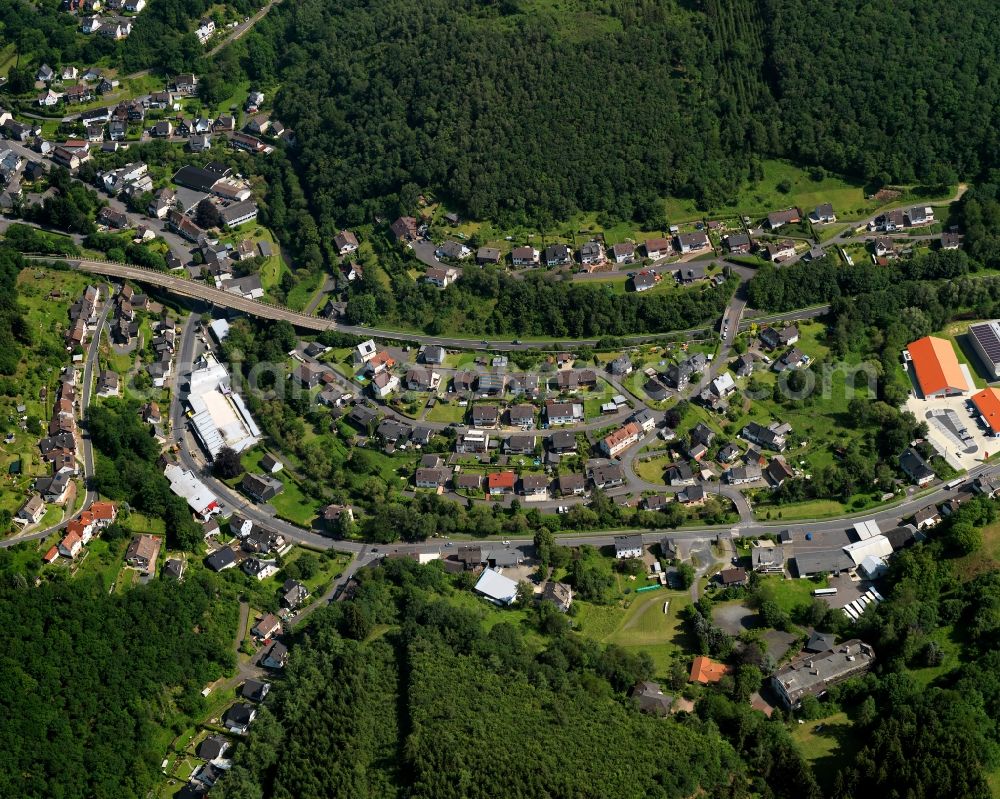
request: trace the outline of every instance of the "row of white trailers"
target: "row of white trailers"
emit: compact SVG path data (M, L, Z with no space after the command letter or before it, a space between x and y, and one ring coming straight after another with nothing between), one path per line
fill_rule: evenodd
M874 587L870 587L862 596L848 604L843 609L845 614L854 621L858 620L869 604L883 602L883 597Z

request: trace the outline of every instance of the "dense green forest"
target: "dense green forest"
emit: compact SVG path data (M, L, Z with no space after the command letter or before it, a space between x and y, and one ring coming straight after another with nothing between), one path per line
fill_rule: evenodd
M450 578L437 565L425 569L409 561L393 561L376 570L364 570L356 598L318 611L304 634L272 710L279 730L269 729L270 746L282 746L282 757L260 760L258 752L237 752L237 767L216 789L223 799L265 796L301 799L335 796L492 797L500 790L504 797L572 796L583 797L626 796L687 797L702 789L708 797L729 795L729 780L747 778L735 751L709 725L693 718L681 723L638 715L623 694L637 679L650 676L650 661L614 647L603 648L567 631L564 617L542 610L537 623L550 632L545 639L511 622L483 625L483 611L463 607L448 599L454 592ZM388 635L363 643L376 624L394 625ZM772 795L794 796L791 785Z
M466 575L448 576L436 562L423 567L403 559L360 571L358 590L350 600L319 610L299 634L296 654L266 716L261 738L236 753L236 766L216 789L223 799L272 797L304 799L330 796L489 797L503 784L503 796L689 796L699 792L708 797L929 797L990 798L986 775L1000 764L1000 739L995 722L1000 712L1000 599L1000 573L990 571L966 580L959 557L982 546L981 527L996 520L995 503L980 498L967 504L928 542L896 555L883 589L887 601L872 606L857 625L819 599L806 600L788 611L774 603L774 585L755 576L749 585L705 596L685 612L695 649L730 663L735 672L713 688L686 687L688 655L680 656L661 678L666 688L696 699L694 712L663 721L637 714L624 695L632 684L654 674L648 657L597 644L572 630L572 622L545 602L506 621L458 596L470 586ZM872 642L878 657L872 672L831 687L826 696L805 700L798 716L818 721L844 711L849 739L828 784L820 785L789 735L786 715L779 709L771 719L749 707L748 698L776 666L758 632L732 638L711 624L713 602L743 599L771 627L799 634L803 626ZM945 648L961 656L929 681L925 670L942 665ZM575 562L591 558L585 550L559 553Z
M28 799L140 799L157 780L162 752L162 732L181 731L184 719L206 712L201 688L236 665L230 639L236 624L236 604L222 599L213 576L203 572L182 583L159 581L121 595L109 595L98 578L80 578L70 582L48 581L33 589L5 572L0 592L0 615L17 635L7 635L0 660L0 750L4 753L0 770L0 795ZM8 550L0 550L0 560L9 557Z
M252 80L281 82L275 110L296 130L302 147L298 161L317 218L353 225L377 215L410 210L420 188L436 188L471 216L544 226L579 209L603 210L612 217L662 223L662 195L694 197L706 206L730 201L744 182L760 176L762 156L785 156L871 181L938 184L982 174L995 162L996 70L1000 9L986 0L963 3L903 1L888 8L834 0L707 0L697 3L581 0L560 7L519 0L485 4L461 0L429 0L417 14L396 0L325 2L310 0L277 8L248 38L243 63Z
M23 345L31 342L31 331L25 323L18 302L17 278L24 263L22 256L14 248L0 244L0 375L11 375L15 373L20 360Z
M88 409L86 425L97 452L95 480L96 490L113 500L126 501L136 510L165 519L169 546L193 551L203 540L201 528L193 519L185 500L172 493L159 465L160 447L145 424L141 420L138 400L112 399Z
M499 268L465 268L462 279L442 291L424 282L416 282L408 275L398 255L387 253L381 264L393 276L388 289L370 269L367 280L352 282L346 309L346 321L353 324L372 324L388 319L441 335L455 329L471 335L539 335L574 338L612 336L682 330L713 323L725 308L738 282L734 276L719 286L702 286L670 292L616 293L608 286L561 281L557 275L543 274L512 277Z

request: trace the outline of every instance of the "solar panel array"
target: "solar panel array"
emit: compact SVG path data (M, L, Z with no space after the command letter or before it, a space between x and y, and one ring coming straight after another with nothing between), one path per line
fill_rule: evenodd
M970 325L969 332L976 340L980 347L982 352L991 360L993 365L1000 365L1000 326L995 321L971 326Z

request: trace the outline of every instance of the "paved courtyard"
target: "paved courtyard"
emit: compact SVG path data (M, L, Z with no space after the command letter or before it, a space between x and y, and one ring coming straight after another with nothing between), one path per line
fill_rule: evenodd
M968 470L982 463L987 453L1000 449L1000 443L985 435L977 417L968 404L968 395L926 400L918 398L915 394L909 397L906 403L906 409L912 412L918 420L928 424L928 438L936 449L954 469Z

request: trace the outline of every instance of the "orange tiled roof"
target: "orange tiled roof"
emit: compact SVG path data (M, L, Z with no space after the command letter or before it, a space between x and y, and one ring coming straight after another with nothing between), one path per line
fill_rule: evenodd
M94 520L110 520L114 518L116 509L114 503L103 501L98 501L91 504L90 512Z
M487 478L488 486L490 489L495 488L513 488L516 480L515 472L509 471L498 472L490 473Z
M983 418L989 425L994 434L1000 432L1000 389L989 387L972 396L972 401Z
M718 682L729 670L725 664L718 663L707 657L703 656L697 656L692 663L690 679L693 682L698 682L704 684L708 684Z
M907 348L912 359L920 389L925 396L934 394L949 388L965 391L969 388L951 343L944 339L927 336L909 344Z

